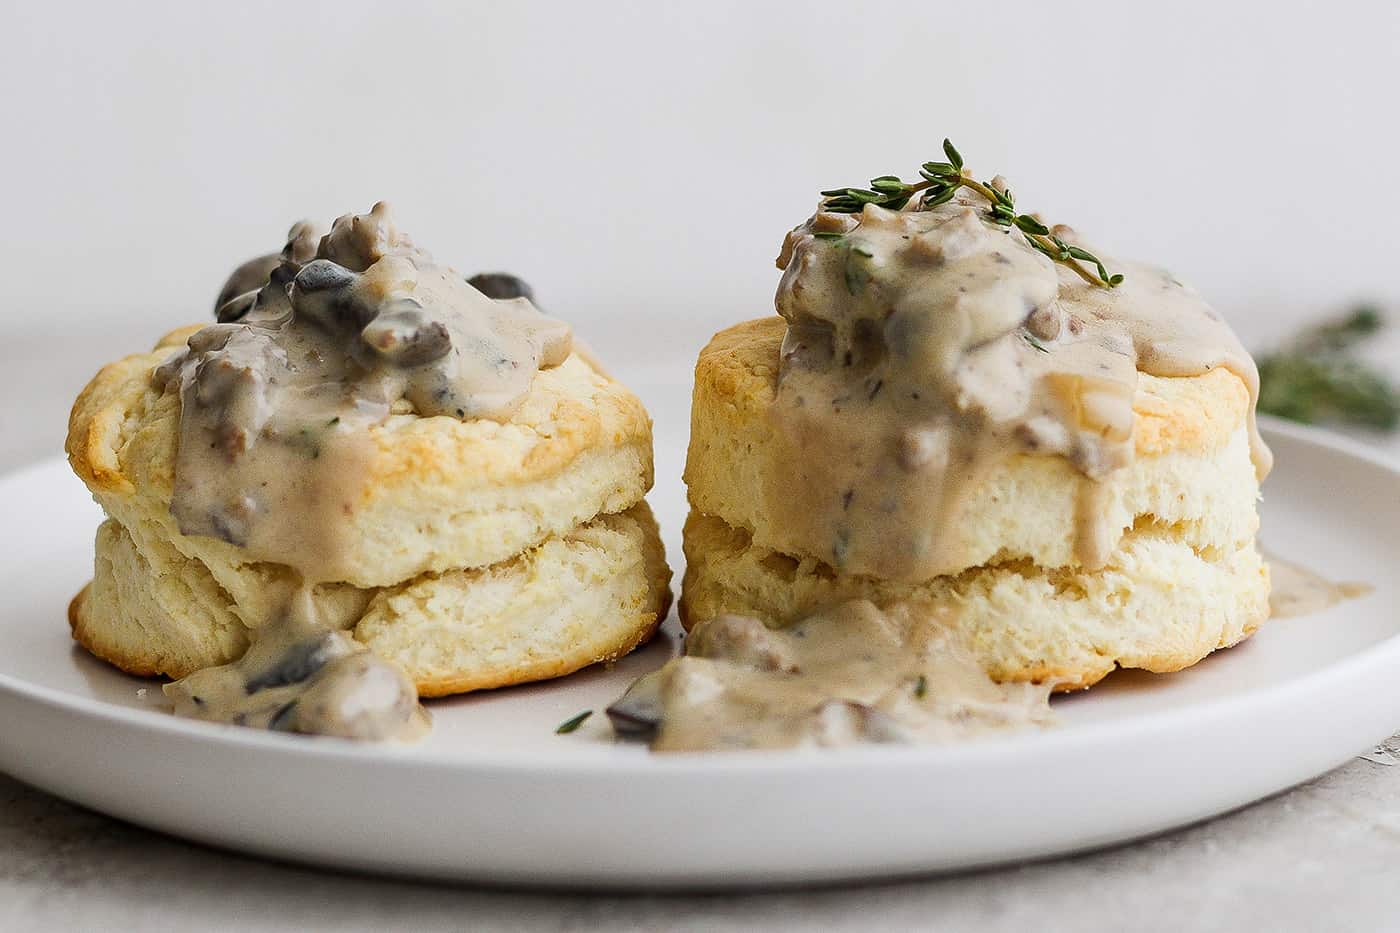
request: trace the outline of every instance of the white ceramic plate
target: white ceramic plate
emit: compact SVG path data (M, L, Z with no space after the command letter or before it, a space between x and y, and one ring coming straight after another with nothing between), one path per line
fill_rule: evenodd
M1315 616L1269 622L1253 640L1175 676L1117 673L1092 691L1057 701L1062 728L948 747L654 757L640 747L612 745L601 709L639 673L662 662L671 647L667 638L618 664L551 683L434 703L436 731L424 745L399 750L179 721L161 712L158 687L120 675L71 646L63 619L67 600L88 576L96 510L61 462L50 462L0 480L9 541L22 543L0 570L0 769L73 801L140 824L215 845L292 860L379 872L536 885L682 887L807 883L962 868L1084 849L1154 833L1229 810L1319 775L1400 727L1400 622L1393 613L1400 553L1400 487L1396 470L1360 450L1301 428L1272 426L1278 468L1266 487L1264 540L1273 550L1328 574L1375 583L1375 594ZM683 505L674 478L652 497L674 543ZM684 437L658 435L658 476L678 476ZM585 707L600 711L580 731L557 737L554 726Z

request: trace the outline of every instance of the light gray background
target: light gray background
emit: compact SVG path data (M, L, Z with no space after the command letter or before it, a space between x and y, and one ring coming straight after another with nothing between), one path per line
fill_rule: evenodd
M202 317L234 262L276 247L292 219L331 217L387 197L414 238L463 271L502 266L529 276L550 309L574 321L625 374L646 366L658 347L690 351L724 323L769 312L781 233L807 215L818 188L916 168L950 134L978 172L1007 174L1025 206L1074 225L1111 250L1161 261L1207 293L1255 347L1268 343L1298 320L1363 298L1393 301L1397 63L1400 5L1378 2L738 3L443 4L437 3L40 4L0 1L0 282L0 469L58 452L70 398L104 359L148 345L163 330ZM350 878L260 863L186 846L76 810L0 776L0 929L782 929L1340 929L1400 929L1389 903L1400 860L1400 768L1359 760L1305 788L1202 827L1099 855L944 880L735 898L589 898L459 890Z
M1392 219L1400 215L1400 186L1394 185L1400 5L1384 1L952 2L388 3L87 4L6 0L0 40L0 115L6 222L0 225L7 315L90 324L94 315L203 314L232 261L276 247L293 219L324 219L389 198L418 242L461 267L504 266L525 271L554 303L577 313L682 311L722 322L769 311L781 235L810 211L819 189L917 169L949 134L979 173L1007 175L1023 203L1123 254L1155 259L1192 281L1243 324L1393 289Z

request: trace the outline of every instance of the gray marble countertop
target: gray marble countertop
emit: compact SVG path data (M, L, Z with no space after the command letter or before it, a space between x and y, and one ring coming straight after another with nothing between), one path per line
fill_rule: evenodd
M1182 931L1398 929L1393 884L1400 875L1400 771L1400 754L1358 758L1324 777L1243 810L1172 834L1102 852L999 870L899 883L740 895L658 896L547 894L438 886L351 876L263 862L187 844L82 810L0 775L0 930L356 930L409 929L537 930L790 929L857 930L1160 930ZM69 402L88 375L110 354L110 339L65 336L63 360L56 360L52 334L11 340L0 352L0 388L6 399L25 398L24 405L7 404L0 416L0 470L58 452Z

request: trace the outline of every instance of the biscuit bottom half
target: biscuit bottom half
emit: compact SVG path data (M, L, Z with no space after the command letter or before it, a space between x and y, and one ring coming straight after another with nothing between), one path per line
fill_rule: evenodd
M643 501L624 512L597 517L506 560L486 567L423 574L390 586L368 589L337 583L317 587L313 596L317 611L384 658L404 668L426 698L556 677L622 656L652 636L670 604L669 573L655 519ZM199 559L181 554L160 526L129 528L110 518L97 531L94 579L73 601L68 614L75 639L90 652L132 674L176 677L235 659L245 650L259 613L237 603ZM271 580L286 568L265 564L262 569Z
M1026 559L980 565L954 575L911 584L843 574L812 558L800 559L752 544L750 534L717 518L692 511L685 528L684 545L687 563L679 611L685 626L726 613L754 615L771 624L787 624L818 609L851 599L868 599L883 607L914 600L949 609L947 616L992 678L1002 682L1053 681L1060 690L1088 687L1119 667L1167 673L1188 667L1215 650L1243 641L1268 617L1269 570L1253 543L1227 548L1194 547L1183 528L1142 519L1125 533L1107 565L1094 572L1075 567L1045 569Z

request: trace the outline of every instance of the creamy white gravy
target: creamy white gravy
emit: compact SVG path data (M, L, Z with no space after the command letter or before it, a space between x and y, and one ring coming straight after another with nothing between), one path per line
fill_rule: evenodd
M945 626L936 610L905 604L883 611L867 601L852 601L812 615L784 629L770 629L755 618L726 615L695 625L687 640L685 654L639 680L607 713L620 736L647 740L656 751L691 751L752 748L828 747L864 743L926 743L951 741L1052 722L1048 699L1054 684L995 684Z
M561 364L571 350L569 326L539 313L520 280L501 275L478 277L476 288L451 269L437 264L397 229L382 202L366 214L342 216L323 236L309 222L294 224L282 253L242 264L219 293L216 323L195 333L184 350L154 371L154 384L181 397L181 412L171 511L183 534L214 537L239 547L249 559L292 567L299 584L287 592L274 619L250 620L255 638L243 660L197 673L165 688L180 714L267 728L365 738L409 737L421 733L426 719L409 678L318 619L309 596L314 584L346 580L344 560L371 447L367 429L396 414L463 419L506 419L522 402L538 369Z
M1370 594L1375 588L1370 584L1358 582L1334 582L1305 567L1270 554L1266 554L1271 580L1270 601L1270 615L1275 618L1294 617L1319 612L1348 599L1358 598Z
M1161 269L1114 259L1107 264L1126 279L1114 289L1093 286L1027 245L1020 233L990 223L978 195L964 195L931 210L890 211L868 204L860 215L819 212L787 236L777 265L784 270L775 304L787 324L772 422L782 464L766 494L776 515L809 540L826 542L818 557L843 572L914 582L964 569L948 546L962 503L991 467L1017 454L1063 457L1083 476L1075 552L1081 565L1095 569L1107 559L1114 537L1097 502L1103 479L1133 459L1133 399L1139 370L1161 376L1191 376L1222 366L1240 377L1251 393L1250 427L1256 470L1262 479L1270 467L1271 455L1252 424L1258 385L1256 366L1226 323L1191 289ZM1068 227L1053 231L1071 243L1088 247Z
M401 669L376 657L357 643L349 633L324 625L315 612L308 587L301 586L283 606L279 615L258 631L244 657L230 664L201 670L164 687L177 715L272 730L370 740L417 738L428 731L430 718L419 703L415 685Z

